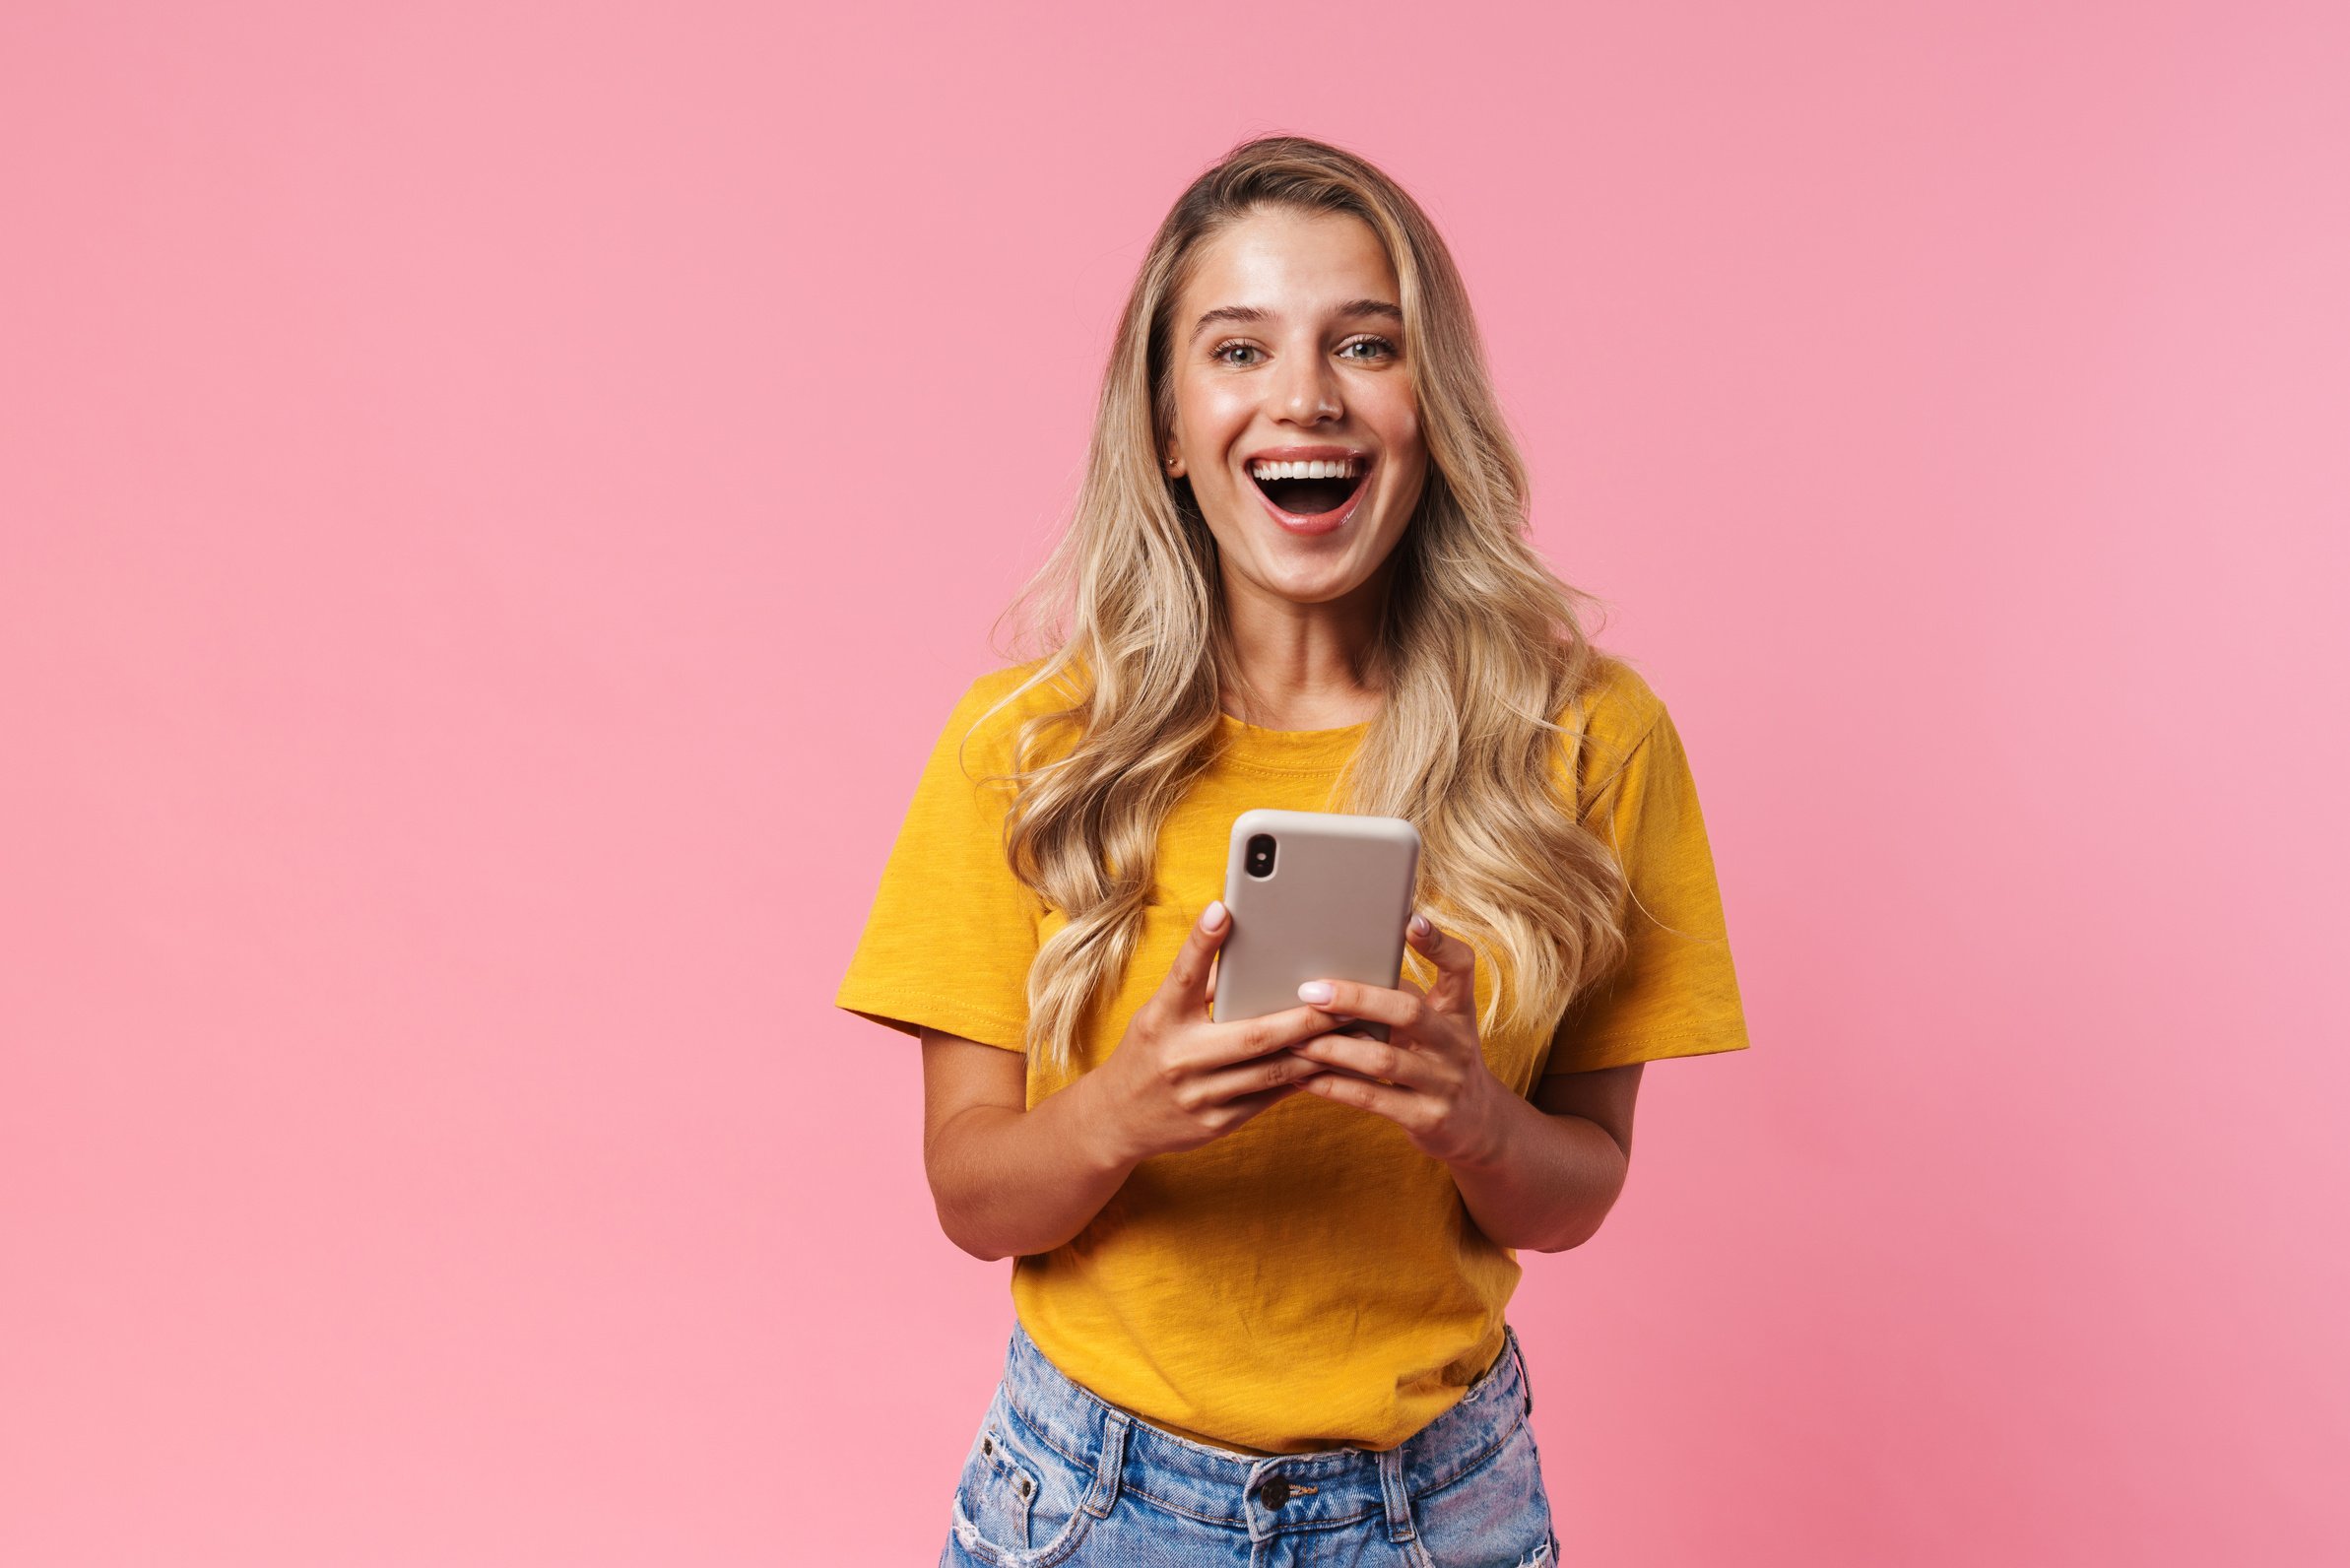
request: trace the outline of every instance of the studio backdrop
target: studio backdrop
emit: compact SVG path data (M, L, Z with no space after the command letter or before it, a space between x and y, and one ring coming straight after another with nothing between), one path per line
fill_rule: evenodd
M945 1239L921 1165L919 1047L830 1005L924 757L1071 505L1116 309L1166 204L1234 143L1291 130L1363 153L1423 202L1455 250L1533 479L1534 543L1608 611L1594 632L1669 702L1703 797L1753 1049L1647 1071L1628 1190L1590 1244L1533 1255L1514 1302L1565 1561L1665 1568L2290 1565L2349 1561L2345 1222L2344 581L2350 562L2350 16L2324 3L992 6L14 4L0 22L0 1561L32 1568L927 1563L1012 1320L1006 1274Z

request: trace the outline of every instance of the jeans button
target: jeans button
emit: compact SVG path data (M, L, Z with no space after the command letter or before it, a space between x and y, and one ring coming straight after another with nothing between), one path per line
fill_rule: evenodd
M1260 1485L1259 1492L1260 1499L1268 1508L1278 1509L1284 1504L1289 1494L1290 1488L1288 1481L1283 1476L1275 1475L1267 1479Z

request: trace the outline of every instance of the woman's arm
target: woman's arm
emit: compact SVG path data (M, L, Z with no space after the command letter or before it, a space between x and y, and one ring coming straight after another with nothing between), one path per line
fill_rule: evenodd
M1502 1246L1555 1252L1579 1246L1597 1232L1621 1192L1628 1170L1634 1105L1644 1063L1555 1076L1540 1080L1531 1102L1509 1097L1498 1139L1484 1155L1454 1161L1450 1167L1470 1214L1487 1237Z
M1135 1164L1102 1147L1088 1119L1091 1075L1079 1078L1030 1110L1024 1108L1025 1057L1020 1054L925 1026L922 1033L925 1091L925 1163L942 1227L959 1248L985 1261L1048 1251L1077 1235L1117 1190Z
M1406 939L1437 965L1437 978L1428 990L1373 987L1346 981L1309 981L1299 993L1341 1015L1388 1024L1388 1041L1331 1033L1294 1048L1296 1055L1338 1070L1306 1081L1310 1091L1386 1116L1403 1128L1415 1147L1449 1167L1470 1215L1489 1239L1500 1246L1557 1252L1579 1245L1596 1233L1622 1188L1628 1168L1633 1105L1643 1064L1554 1076L1538 1083L1532 1103L1496 1079L1481 1054L1474 1005L1474 954L1466 943L1414 915Z
M1025 1055L924 1026L925 1162L943 1229L961 1249L985 1260L1047 1252L1078 1235L1144 1157L1196 1147L1226 1134L1320 1076L1322 1069L1285 1049L1332 1029L1338 1019L1314 1006L1221 1023L1211 1020L1212 958L1229 929L1228 912L1218 900L1203 911L1155 994L1137 1011L1107 1061L1025 1110Z

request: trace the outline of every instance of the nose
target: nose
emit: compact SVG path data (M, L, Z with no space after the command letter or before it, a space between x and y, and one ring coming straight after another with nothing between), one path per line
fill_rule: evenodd
M1275 370L1275 382L1273 392L1276 414L1293 423L1309 425L1339 417L1343 413L1337 373L1318 352L1286 355Z

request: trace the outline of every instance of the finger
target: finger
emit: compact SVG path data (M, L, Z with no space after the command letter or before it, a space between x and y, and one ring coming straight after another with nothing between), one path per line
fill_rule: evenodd
M1346 1020L1330 1012L1312 1007L1297 1007L1279 1013L1210 1024L1198 1032L1198 1043L1183 1052L1183 1066L1193 1072L1204 1072L1278 1051L1343 1024Z
M1388 1080L1409 1088L1429 1088L1435 1085L1437 1065L1424 1054L1386 1042L1340 1033L1332 1033L1316 1037L1293 1047L1290 1053L1334 1069L1341 1069L1371 1078Z
M1241 1096L1227 1102L1225 1108L1242 1112L1224 1127L1223 1132L1228 1133L1270 1107L1304 1091L1304 1082L1292 1082L1272 1090Z
M1438 928L1426 915L1415 912L1405 934L1412 947L1435 963L1439 975L1426 994L1427 1005L1436 1011L1459 1013L1472 1010L1474 1001L1474 951L1467 942Z
M1323 1010L1351 1018L1360 1018L1409 1030L1422 1021L1429 1010L1419 994L1389 988L1375 987L1347 981L1312 981L1299 986L1299 997Z
M1327 1070L1321 1065L1285 1050L1203 1076L1197 1085L1204 1099L1209 1103L1222 1103L1296 1084Z
M1408 1089L1385 1084L1332 1071L1301 1081L1303 1091L1379 1114L1414 1133L1423 1131L1428 1121L1428 1100Z
M1153 1000L1185 1016L1206 1013L1210 962L1230 929L1229 914L1221 900L1210 901L1190 930Z

